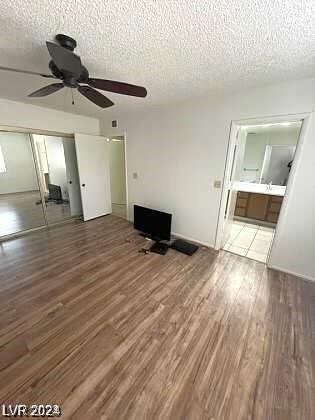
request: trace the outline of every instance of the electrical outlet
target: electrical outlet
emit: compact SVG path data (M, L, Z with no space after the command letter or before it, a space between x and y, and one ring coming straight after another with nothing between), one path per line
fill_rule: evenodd
M220 189L221 187L221 180L215 180L213 184L214 186L214 188Z

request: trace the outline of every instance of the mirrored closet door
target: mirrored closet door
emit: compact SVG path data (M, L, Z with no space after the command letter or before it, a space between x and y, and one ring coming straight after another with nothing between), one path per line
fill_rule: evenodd
M44 205L48 224L54 224L82 214L82 210L80 190L74 139L43 135L32 134L32 137L37 164L41 188L44 196Z
M45 225L46 221L42 204L38 178L35 164L30 135L24 133L4 132L0 132L0 236L11 235L23 231L36 228Z
M0 136L0 238L47 225L52 225L82 214L81 197L74 138L67 138L45 135L20 133L1 131Z

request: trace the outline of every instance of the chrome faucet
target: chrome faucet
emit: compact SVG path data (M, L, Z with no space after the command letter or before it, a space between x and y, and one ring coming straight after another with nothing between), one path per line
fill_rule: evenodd
M267 189L270 190L272 189L272 181L270 181L267 185Z

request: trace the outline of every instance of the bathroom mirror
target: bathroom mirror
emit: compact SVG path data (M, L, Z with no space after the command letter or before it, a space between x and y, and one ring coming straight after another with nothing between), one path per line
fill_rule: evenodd
M260 184L270 184L282 186L286 186L293 160L301 126L300 122L295 123L285 123L271 126L267 125L263 126L248 127L245 141L239 147L243 150L240 154L243 160L241 165L240 176L240 181Z

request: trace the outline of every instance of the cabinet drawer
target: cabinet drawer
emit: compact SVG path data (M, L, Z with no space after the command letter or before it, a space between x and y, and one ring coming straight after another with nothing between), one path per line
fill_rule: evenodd
M246 209L244 208L236 207L235 210L234 214L237 216L245 217L246 211Z
M274 203L279 203L281 204L283 200L283 197L281 196L269 196L271 197L271 201Z
M271 202L269 207L269 211L272 212L279 213L281 208L281 203L279 202Z
M267 221L275 223L278 221L279 213L269 212L268 213L266 219Z
M244 192L238 191L237 196L239 198L248 198L249 193L248 192Z
M236 207L240 207L244 208L247 207L247 198L238 198L240 197L237 198Z

